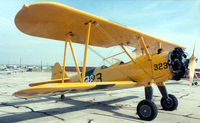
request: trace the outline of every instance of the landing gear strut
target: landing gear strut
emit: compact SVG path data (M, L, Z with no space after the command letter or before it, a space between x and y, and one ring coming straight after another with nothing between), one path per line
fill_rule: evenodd
M152 87L145 87L145 97L146 99L141 101L137 106L137 113L139 117L143 120L150 121L156 118L158 111L157 113L157 108L155 104L152 100L153 91Z

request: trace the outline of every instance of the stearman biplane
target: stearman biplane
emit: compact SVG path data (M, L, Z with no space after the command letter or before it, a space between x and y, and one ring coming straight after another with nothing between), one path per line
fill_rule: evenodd
M112 90L138 87L139 86L144 86L145 90L145 99L140 102L137 106L137 113L142 120L153 120L157 115L157 108L152 100L153 94L152 85L156 84L162 96L161 101L161 105L164 110L172 111L178 108L178 100L174 95L168 94L164 82L170 79L179 80L187 73L189 64L190 66L190 81L193 82L194 71L196 60L194 53L190 59L188 59L184 51L185 47L174 44L149 35L104 19L61 4L48 2L42 2L29 5L24 5L22 9L18 13L15 18L15 24L20 31L29 35L34 36L57 40L65 42L64 57L63 67L61 67L59 63L56 63L52 72L52 80L33 83L30 84L31 87L14 93L13 95L19 97L33 97L38 96L61 95L61 98L64 98L64 94L84 91L99 90L99 89L106 90ZM86 71L86 67L88 48L89 45L107 48L115 46L120 46L124 53L130 58L130 62L125 63L120 61L115 63L108 67L103 66ZM69 77L65 71L67 44L69 43L77 71L77 75L75 76ZM84 44L85 48L82 73L79 68L73 48L72 43ZM132 53L128 52L125 46L133 47L140 54L136 58L132 57ZM119 53L112 56L115 56L121 54Z

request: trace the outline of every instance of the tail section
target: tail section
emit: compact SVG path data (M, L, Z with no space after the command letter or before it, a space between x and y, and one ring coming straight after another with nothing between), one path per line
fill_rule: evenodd
M61 79L63 75L63 70L61 66L58 62L56 62L53 68L52 73L51 79L53 80L56 79ZM65 71L65 78L69 78L69 77Z

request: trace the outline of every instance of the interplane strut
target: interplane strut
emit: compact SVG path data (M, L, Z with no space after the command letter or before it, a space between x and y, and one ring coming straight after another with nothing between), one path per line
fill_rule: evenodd
M65 68L66 58L67 44L67 40L66 39L65 44L64 54L63 67L63 72L62 79L62 83L64 83L65 72Z
M90 36L91 26L92 22L89 22L88 25L88 30L86 39L85 46L84 58L83 67L82 74L82 78L81 83L84 83L85 77L86 66L87 58L88 48Z

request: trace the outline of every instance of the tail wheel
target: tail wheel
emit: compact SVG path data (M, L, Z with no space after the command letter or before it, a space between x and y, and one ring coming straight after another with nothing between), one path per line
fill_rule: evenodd
M156 117L158 113L156 105L150 100L142 100L137 106L137 113L140 118L140 119L148 121L150 121L156 118Z
M163 110L172 111L176 109L177 109L178 105L178 101L176 97L174 95L170 94L168 94L168 99L162 97L161 101L161 105L163 108Z
M65 95L63 93L60 98L63 99L65 99Z

